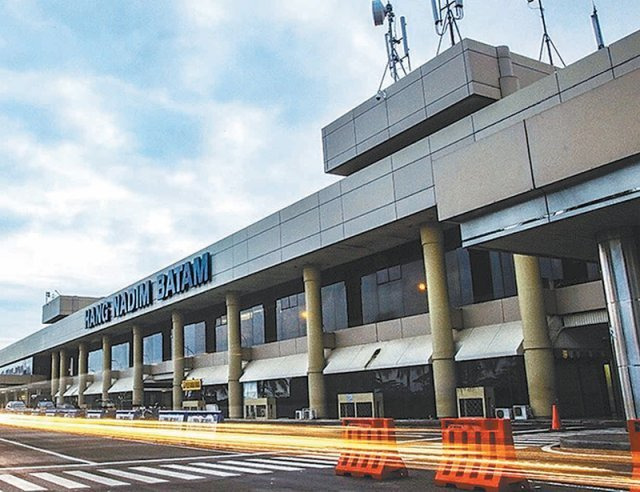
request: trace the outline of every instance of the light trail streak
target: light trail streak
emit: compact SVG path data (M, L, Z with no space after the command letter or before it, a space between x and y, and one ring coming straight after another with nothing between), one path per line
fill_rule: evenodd
M377 441L347 441L342 438L342 427L336 426L239 423L206 424L145 421L103 420L0 414L0 425L26 429L57 432L88 436L173 445L186 445L207 449L290 454L313 453L320 455L328 455L351 451L367 454L392 457L399 451L408 468L423 470L435 470L445 460L456 466L474 467L478 470L497 469L508 475L523 475L531 480L579 485L627 489L640 486L640 481L630 478L630 456L621 454L587 456L583 455L568 456L558 461L558 457L538 450L517 450L518 462L486 459L465 449L448 448L443 450L441 442L403 442L403 440L421 434L439 435L438 429L395 428L397 444Z

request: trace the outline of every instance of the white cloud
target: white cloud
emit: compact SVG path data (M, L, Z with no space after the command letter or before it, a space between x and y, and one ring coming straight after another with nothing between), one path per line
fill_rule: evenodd
M69 66L85 69L40 66L27 58L0 62L0 107L7 108L0 113L0 228L8 222L0 237L0 346L40 327L40 306L45 289L80 295L106 295L307 195L337 178L323 175L320 128L375 93L385 64L384 29L372 26L369 2L278 0L270 2L205 2L193 0L169 4L171 27L163 26L163 56L135 68L109 69L78 51L89 32L74 28L73 19L63 26L38 2L7 2L14 22L23 22L32 34L50 30L78 40L69 46ZM494 44L507 43L524 55L537 56L540 32L538 15L527 10L526 2L489 1L468 3L467 17L460 26L464 35ZM414 68L433 56L436 44L428 2L396 1L397 13L408 17ZM179 149L175 162L163 156L163 141L155 143L157 153L145 153L145 125L152 127L170 117L193 122L197 151L188 154L187 144L168 134L167 139ZM554 39L564 56L571 61L593 49L586 42L571 43L572 36L589 40L590 28L574 21L565 26L552 3L549 10ZM277 88L244 99L233 89L250 79L259 63L283 75ZM161 37L153 24L138 35L150 45ZM143 77L147 70L171 74L164 78ZM0 53L13 49L3 32ZM231 70L243 75L242 80L228 80ZM602 10L610 25L616 25L611 13ZM314 91L303 85L306 80L314 83Z

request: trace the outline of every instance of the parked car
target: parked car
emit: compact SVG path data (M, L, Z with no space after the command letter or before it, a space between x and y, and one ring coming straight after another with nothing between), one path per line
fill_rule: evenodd
M38 410L46 411L47 410L55 408L54 402L46 400L42 400L37 403L36 408Z
M8 402L5 408L7 411L18 412L23 412L27 410L27 408L24 402L22 401L12 401Z

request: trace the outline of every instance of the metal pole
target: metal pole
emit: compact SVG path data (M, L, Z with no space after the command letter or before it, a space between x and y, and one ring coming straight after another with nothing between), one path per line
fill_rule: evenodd
M543 39L546 44L550 64L553 65L553 60L550 39L548 33L545 16L544 15L544 9L542 4L542 0L538 0L539 4L540 12L543 28Z

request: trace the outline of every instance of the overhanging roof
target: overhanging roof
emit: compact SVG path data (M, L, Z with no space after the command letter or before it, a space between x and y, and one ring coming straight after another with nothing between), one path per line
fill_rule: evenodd
M455 358L456 361L461 361L520 355L523 353L522 347L523 341L522 324L521 320L513 322L484 326L462 330L458 334L458 348Z
M248 363L239 382L250 382L264 380L269 380L283 378L302 377L307 375L308 361L307 354L305 353L266 359L255 360Z
M431 335L420 336L338 348L332 351L328 358L324 373L329 374L343 373L399 367L404 367L428 364L432 353Z
M216 365L218 366L203 367L194 369L186 376L190 379L201 379L203 385L208 385L227 384L228 380L228 374L229 370L228 365Z

